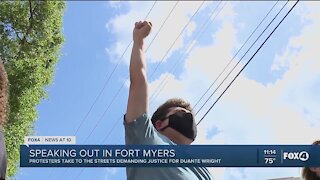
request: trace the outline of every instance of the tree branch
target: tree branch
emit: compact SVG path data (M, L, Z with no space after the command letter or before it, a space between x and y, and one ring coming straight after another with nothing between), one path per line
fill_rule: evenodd
M26 43L27 41L27 35L28 37L31 33L33 28L33 22L34 16L33 16L35 8L33 10L32 7L32 2L33 1L29 0L29 10L30 14L29 21L29 26L26 33L23 38L21 42L22 45Z

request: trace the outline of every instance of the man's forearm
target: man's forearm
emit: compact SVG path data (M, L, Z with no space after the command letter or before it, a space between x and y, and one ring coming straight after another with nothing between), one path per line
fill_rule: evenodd
M146 81L146 63L145 63L143 42L134 42L131 55L130 68L130 80L131 84L140 83L145 83Z

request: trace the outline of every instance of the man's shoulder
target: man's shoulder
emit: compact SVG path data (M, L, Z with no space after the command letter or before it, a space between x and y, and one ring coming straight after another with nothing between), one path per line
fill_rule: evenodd
M148 113L146 112L142 114L132 121L131 122L127 122L126 119L126 114L124 114L123 119L124 126L125 125L129 125L133 123L144 121L146 121L150 119Z
M148 113L143 113L143 114L133 121L128 123L129 122L124 121L125 131L125 136L126 144L135 144L154 145L172 145L173 143L166 137L162 135L156 130L151 121L148 115Z

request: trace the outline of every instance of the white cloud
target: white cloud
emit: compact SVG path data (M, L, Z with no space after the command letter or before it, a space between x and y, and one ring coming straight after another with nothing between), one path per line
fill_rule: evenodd
M275 70L285 68L283 76L274 83L265 85L242 75L241 74L237 80L200 125L198 138L195 144L309 144L314 140L320 138L320 98L319 94L320 80L320 63L317 53L317 44L320 40L318 29L320 29L319 16L319 3L300 3L309 9L299 12L304 20L312 22L296 28L302 28L301 34L290 39L285 52L278 54L271 68ZM158 98L156 102L161 103L166 99L177 94L187 98L190 102L195 102L222 69L231 57L233 48L237 47L237 31L232 16L223 16L219 19L223 22L222 28L213 34L214 44L207 46L195 48L185 62L185 70L178 79L171 74L173 79ZM246 179L262 179L289 176L300 176L299 168L267 168L256 168L234 169L215 168L211 170L217 179L232 179L232 177L242 177ZM223 131L210 139L206 138L208 133L214 126ZM152 82L150 90L154 90L158 81L164 77L160 76L158 80ZM230 5L226 11L231 15L235 13Z
M206 87L208 87L210 82L206 77L215 77L222 68L231 58L231 51L237 43L235 35L236 33L230 16L221 16L226 19L219 19L224 21L222 27L211 37L215 39L215 43L213 46L205 47L199 47L195 48L186 60L185 71L180 77L175 77L170 75L171 79L158 98L155 104L159 104L172 97L181 97L190 101L193 102L198 98L199 93L204 91ZM225 144L225 134L220 133L219 135L215 136L210 142L205 138L201 138L202 142L197 141L197 143L204 144L212 144L212 140L217 144ZM200 128L198 137L206 137L208 131L212 128L213 124L209 124L211 125ZM224 168L213 169L214 176L218 179L223 179L224 175ZM150 84L150 92L152 93L165 76L165 74L162 74L159 79ZM228 5L225 7L227 14L232 14L232 5ZM157 107L152 105L151 109L155 109Z
M169 18L147 53L146 56L149 62L155 62L161 60L166 52L180 33L198 7L201 5L201 1L187 1L183 2L179 2L174 11ZM144 2L140 1L138 2L130 2L129 7L130 7L128 12L115 17L108 22L105 26L117 37L117 41L113 47L108 47L106 50L111 58L109 59L118 59L122 54L122 53L132 39L132 33L134 22L143 20L153 3L154 2ZM157 2L153 10L147 20L153 22L153 29L150 37L146 41L146 46L148 46L151 41L169 13L174 6L176 2L172 1L160 1L162 2ZM173 46L171 50L166 58L170 57L173 51L183 47L183 37L190 36L196 27L196 23L190 22L183 34L180 37ZM124 58L126 63L129 63L130 47ZM204 3L202 8L206 7L208 3Z
M313 22L308 24L302 30L300 36L292 37L284 53L277 56L284 57L275 60L274 65L285 62L290 69L284 75L282 81L278 81L275 85L286 89L286 91L280 94L283 100L287 102L287 105L305 119L309 126L320 127L320 119L319 104L320 96L318 92L320 85L320 62L317 55L318 50L317 48L317 44L320 40L319 34L317 30L320 28L320 24L318 21L320 14L317 9L319 8L320 4L312 2L304 3L301 6L305 8L308 13L303 14L299 11L303 20ZM289 58L287 58L289 54L294 54ZM293 51L292 49L299 49Z
M184 91L185 93L185 84L176 79L173 74L168 73L164 73L156 80L152 82L149 86L149 97L151 98L150 101L150 113L155 111L160 102L162 103L166 100L173 97L178 97L187 98L187 94L183 94ZM163 88L163 89L160 94L161 94L161 96L157 96L157 94L159 91L159 86L161 89L161 83L164 82L165 79L168 79L166 80L167 82L166 87L171 87L169 88ZM156 99L154 99L155 96L153 95L156 95ZM174 89L174 91L171 90Z
M277 54L273 64L270 68L274 70L285 70L283 76L273 83L265 85L242 75L236 81L199 126L198 138L195 144L309 144L314 140L320 138L320 98L319 94L320 86L320 62L317 55L317 43L320 42L320 37L317 31L320 27L319 19L320 15L318 11L320 4L316 2L301 2L296 13L300 15L300 22L309 21L305 25L297 28L301 28L301 34L290 39L283 53ZM234 18L237 14L233 8L234 3L228 3L217 20L222 22L222 27L212 34L213 44L206 46L197 46L186 59L183 73L178 77L172 74L164 73L156 80L150 83L150 95L154 92L163 79L168 75L170 79L167 85L150 108L150 112L156 109L156 104L163 103L166 99L177 96L187 99L194 103L206 89L232 57L234 49L239 46L237 34L239 30L246 30L237 28ZM187 21L199 2L183 2L178 6L173 18L170 18L166 25L147 55L148 61L155 61L160 60L173 40ZM135 2L127 14L121 15L110 21L108 27L119 37L117 45L108 50L119 56L126 43L130 41L133 22L147 13L140 11L142 6L149 9L151 2ZM234 168L230 169L220 168L211 169L216 179L232 179L236 177L241 177L245 179L262 179L286 176L299 176L299 169L295 168L278 169L270 168ZM154 22L154 32L159 28L161 23L174 4L173 2L159 2L159 5L151 15L150 20ZM214 126L222 131L208 140L208 133ZM182 37L174 47L175 50L184 47ZM193 22L186 35L190 34L197 27L197 23ZM151 34L147 42L153 38ZM129 52L125 60L129 60ZM222 93L221 89L217 94Z

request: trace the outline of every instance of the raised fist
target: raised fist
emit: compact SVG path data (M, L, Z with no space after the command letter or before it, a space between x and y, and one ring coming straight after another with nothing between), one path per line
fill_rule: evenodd
M138 21L140 22L136 22L135 25L133 32L133 41L136 43L142 43L144 38L148 36L150 33L152 28L152 24L151 22L143 21L145 22Z

